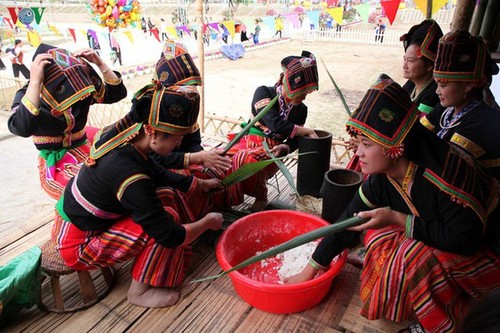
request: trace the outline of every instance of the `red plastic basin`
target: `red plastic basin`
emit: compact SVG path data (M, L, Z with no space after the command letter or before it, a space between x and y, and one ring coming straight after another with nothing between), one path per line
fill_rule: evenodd
M276 268L267 266L263 267L257 263L229 274L234 288L241 298L254 307L268 312L280 314L294 313L310 309L319 303L325 296L329 290L334 277L338 274L344 265L347 257L347 253L345 250L339 257L334 260L327 271L312 280L297 284L277 284ZM307 213L287 210L274 210L255 213L241 218L228 227L221 236L216 248L217 259L223 270L227 270L243 261L255 255L257 251L263 251L287 241L299 235L329 224L320 218Z

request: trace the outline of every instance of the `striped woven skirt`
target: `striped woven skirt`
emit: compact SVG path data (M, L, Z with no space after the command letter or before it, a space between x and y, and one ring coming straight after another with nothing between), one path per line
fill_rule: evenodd
M39 176L42 189L51 197L57 200L61 197L69 180L76 175L87 158L95 135L98 130L97 128L87 126L85 129L87 140L83 145L70 149L58 160L54 166L48 168L46 161L43 157L39 156L38 160Z
M188 239L183 244L174 248L167 248L156 243L154 239L145 233L141 226L128 217L118 220L110 229L103 231L82 231L70 222L63 220L56 211L55 222L52 231L52 237L66 265L76 270L90 270L102 267L109 267L133 259L132 278L137 281L156 287L172 287L180 285L183 281L192 255L191 247L188 243L192 240ZM170 189L161 189L156 192L165 205L164 209L172 216L176 223L188 223L194 221L192 213L187 205L184 195Z
M365 240L367 250L362 273L361 288L361 298L365 304L360 314L371 320L385 318L397 322L411 318L415 314L423 327L430 332L454 332L457 328L461 317L466 311L470 301L494 290L500 288L500 257L489 251L483 251L471 256L464 256L438 250L419 241L407 238L403 228L387 227L367 233Z

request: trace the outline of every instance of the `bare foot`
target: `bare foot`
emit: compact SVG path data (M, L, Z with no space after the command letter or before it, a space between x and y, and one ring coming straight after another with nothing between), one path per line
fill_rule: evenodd
M256 199L252 206L248 209L252 212L256 212L261 211L268 205L268 201L266 200L258 200Z
M164 307L168 307L176 304L180 297L180 292L164 287L155 287L148 285L132 279L131 285L128 291L127 296L128 301L132 304L143 307L151 308Z

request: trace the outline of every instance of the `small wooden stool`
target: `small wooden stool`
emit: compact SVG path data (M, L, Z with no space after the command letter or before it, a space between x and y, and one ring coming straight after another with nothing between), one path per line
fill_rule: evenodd
M113 268L108 267L100 268L100 270L90 271L76 271L66 266L62 258L56 249L53 241L50 239L40 246L42 253L41 265L42 277L42 288L46 276L50 279L50 284L55 304L44 302L44 295L42 291L40 297L38 305L41 309L53 312L62 313L82 310L90 307L102 300L113 288L115 280L115 273ZM80 297L70 292L62 293L60 277L65 276L67 283L63 286L69 289L73 286L77 285L76 276L79 282L79 290ZM104 280L99 287L94 283L99 280Z

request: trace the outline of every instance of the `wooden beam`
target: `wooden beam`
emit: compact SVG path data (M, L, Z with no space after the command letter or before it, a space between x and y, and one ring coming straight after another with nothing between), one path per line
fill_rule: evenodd
M451 31L459 30L468 31L474 9L475 4L475 0L458 0L457 3L454 14L451 26Z

